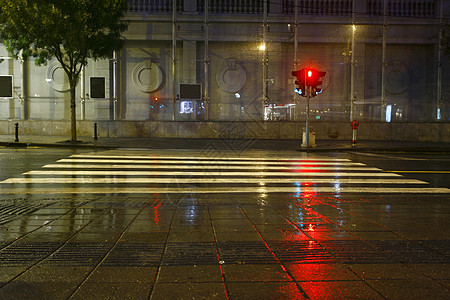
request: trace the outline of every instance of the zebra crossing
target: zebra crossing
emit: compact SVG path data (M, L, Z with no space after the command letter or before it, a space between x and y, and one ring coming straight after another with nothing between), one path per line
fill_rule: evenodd
M347 159L322 156L306 157L220 157L214 158L199 154L195 155L139 155L126 153L104 152L102 153L78 154L59 160L55 163L45 165L39 170L33 170L23 173L21 177L10 178L0 182L0 194L136 194L159 193L169 194L178 193L200 194L235 193L302 193L305 189L309 192L334 194L351 193L421 193L450 193L450 189L429 187L428 183L420 180L404 178L402 175L386 171Z

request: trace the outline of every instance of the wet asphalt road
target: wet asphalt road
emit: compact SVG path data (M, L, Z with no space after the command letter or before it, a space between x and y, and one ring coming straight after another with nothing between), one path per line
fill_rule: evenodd
M333 157L341 157L348 158L356 162L361 162L371 166L374 166L399 173L406 177L424 180L434 187L445 187L450 188L450 159L448 155L436 153L426 153L422 154L414 153L398 153L376 152L372 153L368 152L347 152L343 153L330 153L329 155ZM71 155L95 152L91 150L62 148L48 149L38 148L18 149L4 148L0 150L0 180L20 175L24 172L42 167L46 164L53 163L59 159L67 157Z
M87 150L72 149L66 148L16 148L18 149L10 148L0 148L0 179L3 180L7 178L18 176L24 172L31 170L41 168L44 164L52 163L59 159L78 153L86 152ZM87 151L91 153L91 150Z
M427 182L434 187L443 187L450 188L450 157L447 155L436 153L396 153L376 152L372 153L368 152L357 152L353 153L349 153L349 158L355 161L358 161L400 174L407 178L413 178L423 180Z
M306 153L276 151L248 151L241 156L193 151L145 150L141 151L121 150L103 151L37 148L33 149L0 149L0 299L328 299L356 298L361 299L448 299L449 271L450 158L439 154L381 153Z

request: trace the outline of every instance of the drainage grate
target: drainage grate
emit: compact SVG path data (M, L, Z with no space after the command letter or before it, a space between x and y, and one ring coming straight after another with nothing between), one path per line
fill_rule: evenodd
M43 263L44 265L59 266L94 266L104 257L111 247L113 245L110 243L68 243L62 248L57 252L53 254L47 259Z
M218 261L216 249L214 243L210 242L201 242L197 243L168 243L166 251L164 255L162 265L211 265L218 264Z
M403 241L376 241L374 244L384 252L395 260L399 262L406 263L419 263L423 264L432 263L446 264L450 263L450 256L444 254L424 246L419 243L406 243ZM444 241L434 241L435 245L442 243L442 245ZM450 241L446 240L447 250L448 251L449 242Z
M263 242L253 241L242 242L238 241L218 242L220 257L226 264L268 264L277 263L274 253L281 261L294 261L300 263L330 263L336 260L343 263L352 264L380 264L399 263L450 264L449 256L420 245L429 243L443 247L447 246L449 241L416 241L408 244L402 241L371 241L375 246L369 245L363 241L355 240L329 240L318 243L312 241L268 241L273 253ZM0 267L30 266L40 261L46 266L94 266L100 262L114 244L110 243L69 243L65 244L56 242L22 242L18 241L0 251ZM103 262L105 266L129 267L150 266L158 266L164 249L164 243L119 243L112 250ZM215 243L211 242L169 243L164 254L162 264L170 266L197 265L218 265Z
M363 241L357 240L328 240L324 241L320 241L321 245L333 255L341 262L351 264L369 264L384 263L388 263L392 262L392 258L387 255L378 249L368 244Z
M158 266L160 261L161 255L164 248L163 244L155 244L133 243L119 243L111 252L103 263L103 265L108 266L112 266L123 267L121 266L132 267Z
M0 251L0 266L29 266L34 264L47 257L62 245L61 243L54 243L50 242L44 243L32 243L18 242Z
M149 201L144 201L140 200L132 201L125 199L119 199L121 200L113 201L98 201L88 204L93 207L110 208L117 209L133 207L134 208L140 208L146 205L148 205Z
M35 204L24 202L19 202L15 201L14 203L0 203L0 225L3 225L23 216L28 215L42 208L48 207L54 203L35 203Z
M373 246L369 245L363 241L355 240L331 240L329 241L322 241L321 245L331 252L342 262L351 264L356 263L360 264L377 263L450 263L450 258L431 249L426 248L420 245L420 241L416 241L413 243L405 243L405 241L388 240L370 241Z
M450 240L425 240L421 241L415 241L417 242L425 247L433 249L447 256L450 256Z
M220 250L220 256L223 261L228 264L266 264L277 263L277 261L273 254L267 247L263 242L250 242L233 241L229 242L218 242L219 252Z
M277 256L281 261L294 261L300 263L325 263L337 260L332 257L329 253L314 241L282 242L284 241L275 241L269 243L272 248Z

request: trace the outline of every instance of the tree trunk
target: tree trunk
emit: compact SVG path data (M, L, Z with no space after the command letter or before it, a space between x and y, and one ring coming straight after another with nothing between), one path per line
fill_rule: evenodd
M71 121L71 142L76 144L77 140L76 119L76 101L75 97L76 91L76 84L73 80L69 80L70 88L70 99Z

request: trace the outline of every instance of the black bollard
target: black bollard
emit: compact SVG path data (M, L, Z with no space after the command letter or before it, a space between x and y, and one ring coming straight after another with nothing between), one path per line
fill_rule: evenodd
M15 123L15 142L19 142L18 132L19 128L19 123Z
M98 135L97 124L95 121L94 126L94 140L98 140Z

